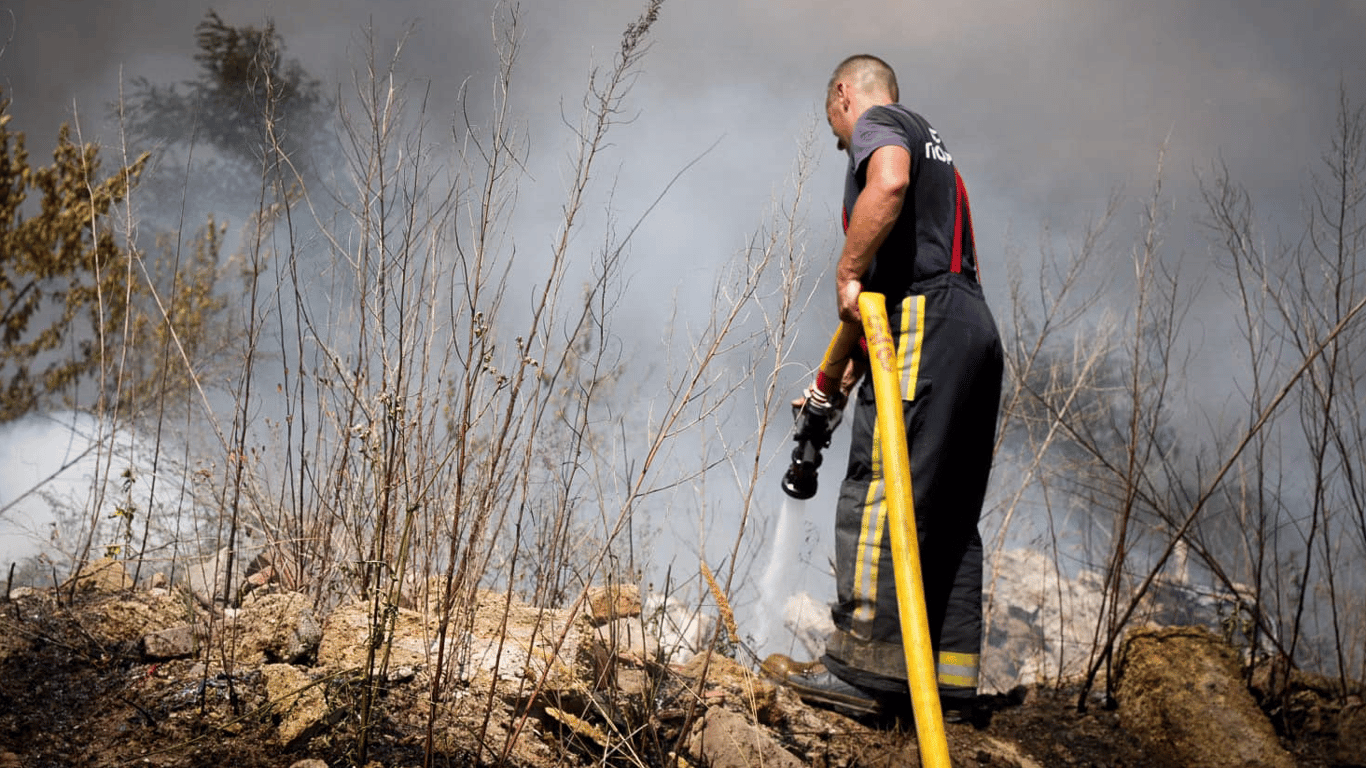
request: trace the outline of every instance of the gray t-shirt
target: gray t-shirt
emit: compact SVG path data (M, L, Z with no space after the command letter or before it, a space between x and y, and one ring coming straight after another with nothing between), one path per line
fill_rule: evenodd
M896 297L908 294L914 284L953 270L976 276L976 260L967 198L951 155L933 127L921 116L898 104L869 108L856 123L848 151L850 159L844 198L844 225L847 230L849 215L866 182L867 161L874 151L889 144L905 148L911 155L910 183L899 219L863 280L864 289Z

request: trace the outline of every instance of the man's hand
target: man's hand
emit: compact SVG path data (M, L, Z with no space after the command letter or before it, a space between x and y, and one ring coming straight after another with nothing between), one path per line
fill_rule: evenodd
M851 357L847 364L841 380L840 389L841 393L847 398L864 374L867 367L866 358L856 357Z

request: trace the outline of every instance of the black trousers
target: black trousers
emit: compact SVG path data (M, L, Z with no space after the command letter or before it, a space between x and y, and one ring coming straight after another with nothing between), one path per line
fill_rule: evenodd
M978 525L991 466L1003 373L1003 354L998 332L979 285L969 278L951 272L914 286L912 295L888 300L889 321L897 350L910 461L911 481L927 612L941 695L949 698L975 695L982 641L982 546ZM846 681L878 693L897 696L907 693L907 679L895 587L888 512L871 377L866 377L857 394L849 463L837 505L835 541L837 600L831 607L836 630L829 639L825 661L828 668Z

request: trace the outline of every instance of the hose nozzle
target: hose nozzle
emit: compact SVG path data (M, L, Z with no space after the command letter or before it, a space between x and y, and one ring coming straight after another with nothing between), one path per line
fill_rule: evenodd
M785 493L795 499L804 500L815 496L818 484L817 472L822 462L821 452L830 445L831 435L842 419L843 401L836 402L825 396L818 388L810 387L802 403L793 405L795 423L794 439L797 443L793 451L791 463L782 480L782 487Z

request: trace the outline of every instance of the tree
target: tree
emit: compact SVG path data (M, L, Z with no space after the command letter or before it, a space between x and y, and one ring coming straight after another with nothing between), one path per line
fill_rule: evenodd
M82 379L100 373L103 352L120 333L133 295L140 290L130 278L129 254L105 219L113 207L124 201L147 164L146 153L99 181L100 162L96 145L71 143L69 126L61 126L52 166L30 167L22 133L9 133L8 101L0 97L0 421L11 420L35 408ZM31 190L40 194L36 211L25 205ZM83 316L89 320L88 329L76 322Z
M144 78L134 79L128 127L133 137L184 146L200 140L217 148L230 157L251 164L259 163L267 118L273 122L273 132L285 142L283 149L291 155L319 128L329 112L320 81L309 77L297 60L285 60L285 44L270 20L262 28L230 26L211 9L196 28L200 73L197 79L178 85L156 85Z
M1337 121L1320 164L1310 173L1303 223L1289 240L1272 240L1254 205L1254 197L1220 164L1202 185L1208 224L1240 313L1240 327L1249 365L1246 403L1251 414L1274 410L1282 398L1288 401L1266 433L1256 435L1237 468L1247 484L1229 495L1232 509L1248 522L1244 558L1228 567L1238 578L1254 586L1255 617L1262 618L1278 649L1292 664L1317 663L1336 672L1343 697L1366 664L1362 641L1366 620L1359 598L1362 581L1355 566L1366 552L1366 486L1362 474L1366 421L1360 405L1366 392L1366 363L1361 354L1366 335L1366 110L1340 87Z
M88 407L104 396L106 405L133 406L164 400L170 393L187 391L204 363L215 355L223 332L226 302L215 293L224 229L212 219L181 247L171 237L159 237L154 257L148 258L132 244L120 243L108 216L128 199L150 159L147 152L101 180L97 145L72 143L68 126L61 126L51 167L30 167L23 133L9 133L8 101L0 99L0 423L47 406ZM78 397L73 387L90 379L98 385L86 397ZM29 199L31 191L40 196L36 206Z

